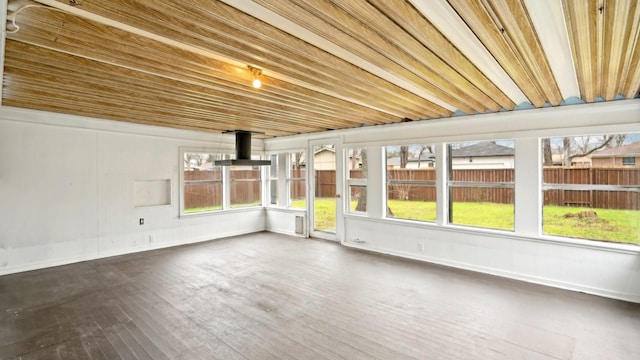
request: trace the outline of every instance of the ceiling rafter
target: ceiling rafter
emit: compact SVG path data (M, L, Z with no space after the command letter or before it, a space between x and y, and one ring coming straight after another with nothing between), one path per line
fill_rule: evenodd
M287 2L272 0L113 0L82 0L72 7L68 0L7 0L8 18L3 71L2 105L13 106L200 131L251 130L264 132L263 138L329 130L471 114L576 103L576 95L586 102L636 97L640 86L640 6L637 0L394 0L294 0ZM248 66L260 68L263 88L252 88L253 75Z

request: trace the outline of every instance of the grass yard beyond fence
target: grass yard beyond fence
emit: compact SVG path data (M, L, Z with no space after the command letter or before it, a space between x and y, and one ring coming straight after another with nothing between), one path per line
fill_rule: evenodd
M577 238L634 244L640 244L640 211L636 210L593 209L589 208L556 206L545 205L543 209L543 230L544 234ZM506 230L514 230L514 207L510 204L455 202L453 208L453 223L463 225ZM436 217L435 202L429 202L389 200L388 204L395 218L407 219L421 221L435 221ZM335 206L335 199L331 198L316 199L316 225L329 228L334 227L336 223L331 221L335 216L335 211L331 211Z

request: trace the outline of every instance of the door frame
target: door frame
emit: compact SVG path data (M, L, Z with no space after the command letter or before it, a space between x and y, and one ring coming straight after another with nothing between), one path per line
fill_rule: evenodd
M343 184L344 174L344 161L342 139L337 137L314 140L309 140L307 152L309 154L308 159L308 167L307 196L307 214L309 234L310 237L339 242L342 242L344 235L344 201L343 192L344 188ZM316 184L314 147L321 145L334 145L335 152L336 190L336 225L335 234L328 232L315 230L315 192Z

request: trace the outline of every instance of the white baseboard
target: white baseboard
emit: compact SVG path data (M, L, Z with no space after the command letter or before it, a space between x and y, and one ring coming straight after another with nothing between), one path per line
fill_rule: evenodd
M182 241L177 241L158 243L150 243L145 246L129 247L99 252L86 253L80 256L52 259L6 267L0 269L0 276L29 271L71 264L81 262L135 253L160 249L202 242L214 240L264 231L264 228L259 228L246 231L231 231L210 236L201 236Z

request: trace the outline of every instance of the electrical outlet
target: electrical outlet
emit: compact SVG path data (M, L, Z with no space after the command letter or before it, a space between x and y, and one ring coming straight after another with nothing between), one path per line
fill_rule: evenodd
M419 244L419 249L422 253L424 250L424 244L425 243L421 242Z
M144 225L144 218L140 218L139 221L139 225Z
M149 241L150 243L154 242L154 235L149 235Z

